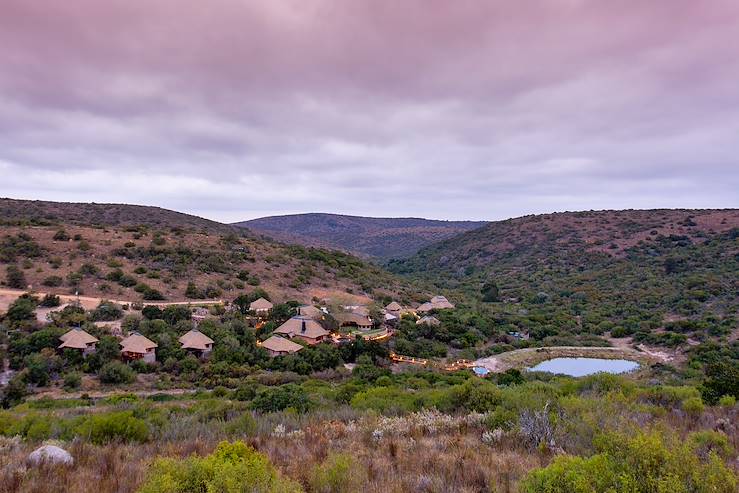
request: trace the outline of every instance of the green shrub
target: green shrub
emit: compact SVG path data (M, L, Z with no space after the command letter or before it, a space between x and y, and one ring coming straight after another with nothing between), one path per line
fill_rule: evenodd
M318 493L351 493L362 491L366 478L366 472L351 455L345 454L330 454L323 463L315 466L310 477L310 481L311 491Z
M249 413L244 413L236 418L226 423L225 429L226 433L232 436L236 435L243 436L252 436L256 434L257 428L257 423L253 416Z
M5 428L1 432L7 436L13 436L17 435L32 440L44 440L50 438L52 432L51 421L47 416L35 413L24 415L21 419L9 419L4 424L0 422L0 429Z
M93 443L98 444L104 444L112 442L143 442L147 440L149 436L149 431L145 421L141 419L134 417L131 411L113 413L87 416L75 429L75 435L87 439Z
M700 397L693 397L686 400L682 402L682 409L689 415L694 417L698 417L702 414L705 409L705 407Z
M707 457L701 458L696 451L696 445L689 442L682 442L673 437L667 439L659 433L639 434L631 438L612 433L598 439L599 453L589 458L566 456L559 456L546 468L533 471L521 482L521 491L525 493L613 493L618 492L641 493L735 493L737 485L737 477L721 460L715 452L709 452Z
M235 493L239 492L260 493L296 493L302 491L301 487L294 481L281 477L266 455L259 453L241 441L232 443L222 442L211 455L204 457L193 456L183 460L165 458L156 460L150 470L146 481L139 491L141 493L211 492Z
M730 395L724 395L718 400L718 404L723 407L728 407L730 408L735 406L736 404L736 399L734 396Z
M24 273L15 265L9 265L6 270L7 273L6 278L6 282L9 287L15 289L26 289L27 283Z
M82 379L80 373L76 372L71 372L64 375L63 380L63 387L67 390L71 390L79 388L81 384Z
M98 374L101 382L111 384L130 383L134 381L136 377L135 372L129 367L123 363L116 361L112 361L102 366Z
M281 411L290 408L294 409L299 412L306 412L312 405L308 395L303 388L295 384L287 384L278 387L265 389L256 396L251 404L252 409L263 412L272 412Z
M62 277L55 275L54 275L46 277L42 282L42 285L49 287L57 287L62 286L64 281Z

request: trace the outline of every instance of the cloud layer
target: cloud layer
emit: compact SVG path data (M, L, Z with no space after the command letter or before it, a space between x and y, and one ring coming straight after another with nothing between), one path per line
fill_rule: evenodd
M732 0L674 0L605 2L593 0L472 1L386 0L211 0L207 2L94 0L3 0L0 23L0 196L42 199L153 204L227 221L280 213L319 211L379 216L419 216L454 219L497 219L534 212L610 208L739 206L739 3Z

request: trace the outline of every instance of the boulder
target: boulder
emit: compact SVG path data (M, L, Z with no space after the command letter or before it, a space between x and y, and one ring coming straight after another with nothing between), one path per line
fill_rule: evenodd
M28 457L27 461L30 466L39 466L43 464L52 465L66 465L70 466L75 462L71 454L65 450L57 446L51 445L44 445L33 451Z

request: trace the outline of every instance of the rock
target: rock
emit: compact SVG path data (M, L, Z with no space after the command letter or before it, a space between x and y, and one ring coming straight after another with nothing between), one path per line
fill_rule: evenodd
M54 465L60 464L63 465L72 465L74 460L71 454L62 448L52 445L44 445L29 454L27 461L30 466L39 466L43 464Z

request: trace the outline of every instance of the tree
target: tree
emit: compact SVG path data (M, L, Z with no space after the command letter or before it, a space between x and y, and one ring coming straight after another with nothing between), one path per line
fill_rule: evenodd
M163 314L162 310L158 307L153 305L147 305L142 309L142 313L143 317L149 320L154 320L163 319Z
M192 282L189 282L185 291L185 297L192 299L200 299L204 298L202 291Z
M727 395L739 399L739 364L730 362L721 362L711 364L706 367L706 377L701 388L701 393L704 400L709 404L713 405L717 403L721 397Z
M61 300L59 296L49 293L44 296L39 305L43 307L57 307L61 305Z
M241 314L244 315L248 314L249 310L249 306L252 301L249 296L245 294L242 294L235 298L233 302L236 306Z
M17 289L25 289L27 286L26 278L22 270L15 265L9 265L6 270L7 274L6 278L7 284L10 288Z
M499 293L499 288L494 280L488 280L483 286L481 291L483 296L483 302L500 302Z
M110 301L102 300L96 309L92 312L91 317L93 321L110 321L117 320L123 316L123 311L120 306Z
M25 321L35 320L35 311L37 304L36 299L27 295L23 295L14 301L10 306L6 314L6 319L12 325L17 325Z
M29 383L41 386L45 386L49 383L50 377L50 373L54 368L55 365L52 359L41 353L34 353L24 358L24 364L27 370L27 380Z

